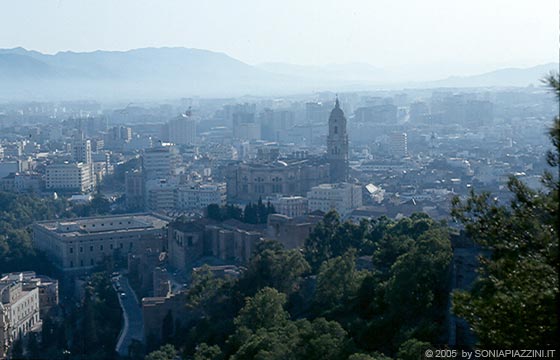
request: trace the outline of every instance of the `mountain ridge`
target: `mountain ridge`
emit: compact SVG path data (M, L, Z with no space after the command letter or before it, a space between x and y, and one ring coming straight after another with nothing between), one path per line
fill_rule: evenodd
M536 82L551 70L559 68L555 63L543 64L527 68L506 68L471 76L455 76L433 81L415 82L392 81L394 75L387 70L365 63L330 64L322 66L296 65L281 63L270 63L251 65L232 57L225 53L202 49L178 47L154 47L115 51L98 50L89 52L60 51L54 54L46 54L20 47L9 49L0 49L0 100L28 99L42 100L90 98L95 99L156 99L192 96L214 97L252 94L257 95L273 95L349 88L367 90L412 87L460 87L525 86Z

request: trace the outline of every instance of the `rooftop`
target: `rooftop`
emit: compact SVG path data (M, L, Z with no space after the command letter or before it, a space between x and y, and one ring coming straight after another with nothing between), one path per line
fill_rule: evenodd
M114 216L104 216L72 219L61 221L46 221L38 222L35 224L49 231L58 233L66 237L80 236L84 235L116 232L132 230L149 229L160 229L167 225L170 219L164 216L148 213L142 213L138 214L126 214Z

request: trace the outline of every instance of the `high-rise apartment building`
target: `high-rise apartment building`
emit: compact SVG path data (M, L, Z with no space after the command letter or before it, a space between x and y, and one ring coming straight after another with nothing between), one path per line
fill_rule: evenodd
M171 145L161 145L152 148L146 149L143 154L142 159L143 172L146 179L150 179L165 178L173 175L180 162L180 156L176 148Z
M407 133L401 132L394 132L389 135L389 150L392 157L397 158L402 158L408 156L408 138Z
M169 133L169 141L175 144L183 145L192 144L196 143L196 120L192 116L190 111L185 112L187 113L181 115L174 119L169 121L167 125Z
M46 189L51 190L86 192L91 191L94 186L94 181L92 178L91 164L80 162L78 163L73 163L51 164L46 167L45 174L46 174L45 181Z

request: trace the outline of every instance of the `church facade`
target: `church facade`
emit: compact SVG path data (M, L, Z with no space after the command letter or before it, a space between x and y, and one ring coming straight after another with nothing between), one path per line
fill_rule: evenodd
M333 109L330 114L329 121L329 131L327 141L327 152L326 156L318 158L290 159L279 160L272 158L265 161L237 162L229 164L225 169L225 178L227 185L227 195L228 201L256 201L260 198L264 199L268 196L278 195L297 195L306 196L307 192L312 188L321 184L346 182L348 178L348 154L349 144L347 130L347 121L337 98Z

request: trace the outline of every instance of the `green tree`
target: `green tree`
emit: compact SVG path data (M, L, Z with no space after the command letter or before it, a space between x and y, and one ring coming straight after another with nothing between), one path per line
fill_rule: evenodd
M11 350L12 356L12 358L16 359L24 357L23 356L24 349L23 342L23 337L20 331L20 336L13 342Z
M348 357L348 360L391 360L391 358L384 355L380 353L376 353L372 355L360 353L355 353Z
M386 301L394 307L394 313L400 317L408 320L420 317L424 317L434 311L445 309L448 300L449 286L449 268L452 257L451 245L446 228L436 228L426 232L415 242L410 250L397 258L391 269L386 291Z
M104 215L108 214L111 210L111 205L108 199L105 197L99 194L95 194L92 199L89 205L91 209L91 213L97 215Z
M351 297L355 296L365 276L365 273L361 273L356 270L355 263L356 250L350 250L344 255L325 261L321 266L317 278L317 284L315 296L315 301L319 310L326 312L330 311L337 307L343 306L348 303Z
M131 360L137 360L144 359L144 345L141 341L134 339L133 338L128 348L128 355Z
M317 271L323 262L331 257L341 255L341 254L334 255L331 244L333 239L332 239L337 230L340 225L340 217L334 210L327 213L322 220L316 225L307 239L306 238L304 250L306 259L314 271Z
M350 355L348 358L348 360L373 360L375 359L371 356L367 354L361 353L357 353Z
M250 202L245 206L243 213L243 221L250 224L256 224L259 222L258 209L257 205L254 204Z
M243 328L238 330L237 336L243 335L243 340L239 343L235 352L231 358L233 360L253 359L272 360L292 360L299 359L296 352L298 341L298 327L292 322L287 322L283 324L272 328L260 328L253 332Z
M206 213L208 218L213 220L220 221L222 220L222 216L220 206L217 204L210 204L207 206Z
M225 206L225 217L228 219L243 220L243 210L238 206L231 204Z
M491 257L481 260L479 275L471 291L455 291L453 299L453 311L468 321L473 328L482 346L504 348L522 348L531 345L549 348L558 345L556 310L555 302L558 290L558 274L556 268L558 246L554 226L554 217L546 210L554 208L550 201L558 201L552 196L539 193L529 189L517 179L512 177L507 185L516 196L508 207L499 204L486 193L478 195L473 194L465 203L454 202L454 215L464 223L467 232L476 242L492 251ZM512 313L518 314L513 318Z
M431 344L427 342L423 342L413 338L406 341L400 346L396 357L400 360L417 360L425 358L425 351L432 348Z
M32 332L28 334L27 343L26 350L27 348L28 357L32 359L36 359L39 358L41 353L39 343L37 338L37 334L34 332Z
M347 355L349 342L346 331L336 321L328 321L321 318L310 322L308 320L288 321L280 323L276 326L268 328L260 328L255 331L244 332L245 337L231 359L277 359L334 360L343 358ZM247 331L244 327L240 332Z
M347 355L348 347L348 340L347 333L337 321L328 321L323 318L319 318L312 321L303 320L298 322L299 328L299 336L298 359L321 360L335 360L343 358Z
M216 345L210 346L205 343L203 343L196 347L196 351L193 357L193 360L221 360L223 357L220 347Z
M162 337L162 343L166 343L170 342L172 337L174 333L174 326L173 315L170 309L168 311L164 318L163 318L161 331Z
M306 258L314 271L317 271L323 262L328 259L342 255L350 249L357 249L357 255L371 255L373 248L373 243L369 235L372 230L372 222L362 220L359 224L355 224L349 221L341 222L338 214L334 210L330 210L317 225L306 240L304 250Z
M277 291L277 290L269 287L265 287L257 292L255 296L246 299L246 303L239 313L234 322L239 327L244 327L250 330L255 331L262 328L267 329L284 324L289 318L289 313L283 309L286 302L286 295Z
M257 245L257 249L251 259L247 270L240 281L240 287L245 294L250 295L254 294L257 290L266 287L272 287L288 295L296 291L303 275L309 272L310 268L302 254L297 249L285 250L280 243L273 241L263 241Z
M173 345L169 344L168 344L161 346L159 349L152 352L148 354L145 358L145 360L175 360L178 354L178 352Z
M514 198L506 205L500 203L488 193L477 194L473 191L468 199L462 202L456 197L453 201L453 216L464 224L466 232L479 245L491 251L491 256L481 259L478 278L470 291L456 291L453 295L453 311L468 321L477 336L480 345L489 348L559 348L558 326L559 305L559 243L560 215L558 198L560 162L560 117L556 116L550 132L553 148L548 155L548 163L556 169L556 174L545 172L543 179L546 189L537 191L531 189L514 177L510 178L508 186ZM548 79L560 102L560 89L558 76L554 75Z
M187 305L191 308L202 308L210 302L218 292L224 283L224 280L217 277L212 273L208 265L204 265L197 271L193 272L193 277L187 293Z

